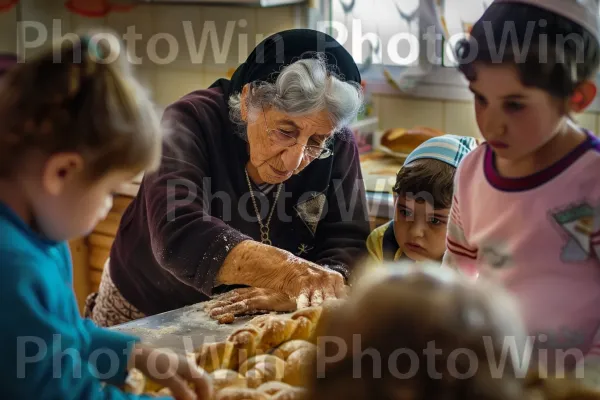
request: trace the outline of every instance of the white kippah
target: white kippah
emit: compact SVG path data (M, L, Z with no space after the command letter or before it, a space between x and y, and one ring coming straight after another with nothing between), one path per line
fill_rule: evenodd
M529 4L551 11L581 25L593 34L600 43L599 13L598 0L494 0L494 3L504 3L511 2Z

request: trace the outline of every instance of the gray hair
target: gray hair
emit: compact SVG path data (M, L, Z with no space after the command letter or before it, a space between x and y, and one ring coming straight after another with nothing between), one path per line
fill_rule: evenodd
M274 83L262 82L253 82L246 100L249 120L253 120L264 105L272 106L284 113L295 116L304 115L323 110L328 111L335 132L354 121L363 106L363 93L360 84L356 82L345 82L329 71L324 57L318 56L312 58L301 59L284 67ZM241 109L241 93L235 93L229 99L230 117L233 122L242 127L246 125L242 118ZM245 137L245 129L240 133Z

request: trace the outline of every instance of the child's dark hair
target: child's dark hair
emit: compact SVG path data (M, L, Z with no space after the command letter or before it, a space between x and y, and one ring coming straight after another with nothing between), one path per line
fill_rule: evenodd
M446 209L451 207L454 190L454 181L456 168L448 164L438 160L432 159L420 159L412 162L408 165L403 167L397 174L394 191L397 195L414 197L429 199L433 198L433 202L432 206L437 209Z
M476 80L473 64L477 62L492 64L510 63L515 64L523 85L542 89L559 99L565 99L571 96L579 84L595 76L600 62L600 45L594 35L582 26L562 16L537 6L512 2L492 4L473 27L469 39L464 39L457 44L456 50L459 67L468 80Z
M160 161L162 142L162 131L159 118L146 92L133 77L123 52L124 46L109 45L92 31L72 42L65 39L62 44L12 68L3 78L0 89L0 177L9 177L18 169L18 163L28 154L33 151L46 157L62 152L77 152L84 158L86 177L95 181L111 171L125 171L135 173L155 169ZM105 39L107 33L101 33Z

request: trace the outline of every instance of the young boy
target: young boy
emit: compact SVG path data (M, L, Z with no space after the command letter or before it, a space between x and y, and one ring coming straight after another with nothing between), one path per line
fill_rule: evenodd
M394 220L375 229L367 239L367 246L371 257L379 262L400 260L405 257L414 261L432 260L441 262L446 248L446 231L453 195L455 171L463 157L477 146L476 138L451 135L445 135L427 140L411 153L398 173L394 188L395 208Z

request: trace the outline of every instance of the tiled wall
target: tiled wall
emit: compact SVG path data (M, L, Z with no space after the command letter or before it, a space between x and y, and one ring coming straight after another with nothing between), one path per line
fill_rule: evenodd
M238 65L261 39L271 33L297 26L305 20L303 9L292 7L270 8L261 9L234 7L213 7L193 5L144 5L126 13L113 13L105 18L93 19L81 17L68 12L64 6L64 0L21 0L23 20L40 22L52 32L53 20L57 29L59 20L61 31L54 34L55 38L85 27L106 26L124 35L131 26L142 38L135 42L135 54L143 59L137 70L140 77L153 91L156 102L161 105L166 105L192 90L206 87L220 77L226 76L228 71ZM380 119L380 128L409 127L417 125L426 125L452 133L477 136L478 132L474 118L472 104L467 102L420 100L387 94L378 94L373 97L375 110ZM213 20L216 28L219 46L224 42L228 25L231 34L230 51L222 56L214 52L210 40L206 45L206 50L202 60L192 60L188 46L194 41L185 39L183 20L191 23L195 45L199 45L203 29L210 29ZM9 13L0 13L0 50L17 51L17 11L13 8ZM179 47L179 51L173 61L165 65L161 65L151 60L147 48L156 39L156 56L162 58L168 55L166 41L155 34L168 34L173 36ZM580 123L595 132L600 131L600 113L586 113L576 116ZM30 41L35 39L33 30L29 30L25 38Z
M420 100L385 94L374 95L373 101L379 120L380 128L385 129L398 127L407 128L419 125L432 127L450 133L473 136L479 136L479 132L476 124L473 105L471 102L455 101ZM581 125L597 134L600 130L600 114L590 112L573 116Z
M70 13L64 6L64 0L21 0L22 20L39 22L48 29L50 42L53 25L58 32L53 35L55 39L84 28L107 27L122 36L133 28L140 39L131 40L130 54L135 49L135 56L141 59L136 68L139 76L152 90L157 103L164 106L190 91L207 87L218 78L226 76L228 71L243 62L254 46L267 36L278 31L292 28L303 21L305 12L302 7L251 8L241 7L219 7L192 5L141 5L128 12L110 14L105 18L87 18ZM0 51L17 51L17 12L14 7L9 13L0 13ZM172 45L173 56L168 64L160 60L169 57L169 47L166 36L170 36L177 45L178 51ZM30 42L35 39L34 29L29 29L24 38ZM206 38L205 51L198 53L198 47L202 45L202 37ZM208 32L215 27L214 43ZM188 24L190 34L186 35L184 24ZM25 51L26 56L33 54L35 50ZM224 51L224 43L229 43L228 51Z

